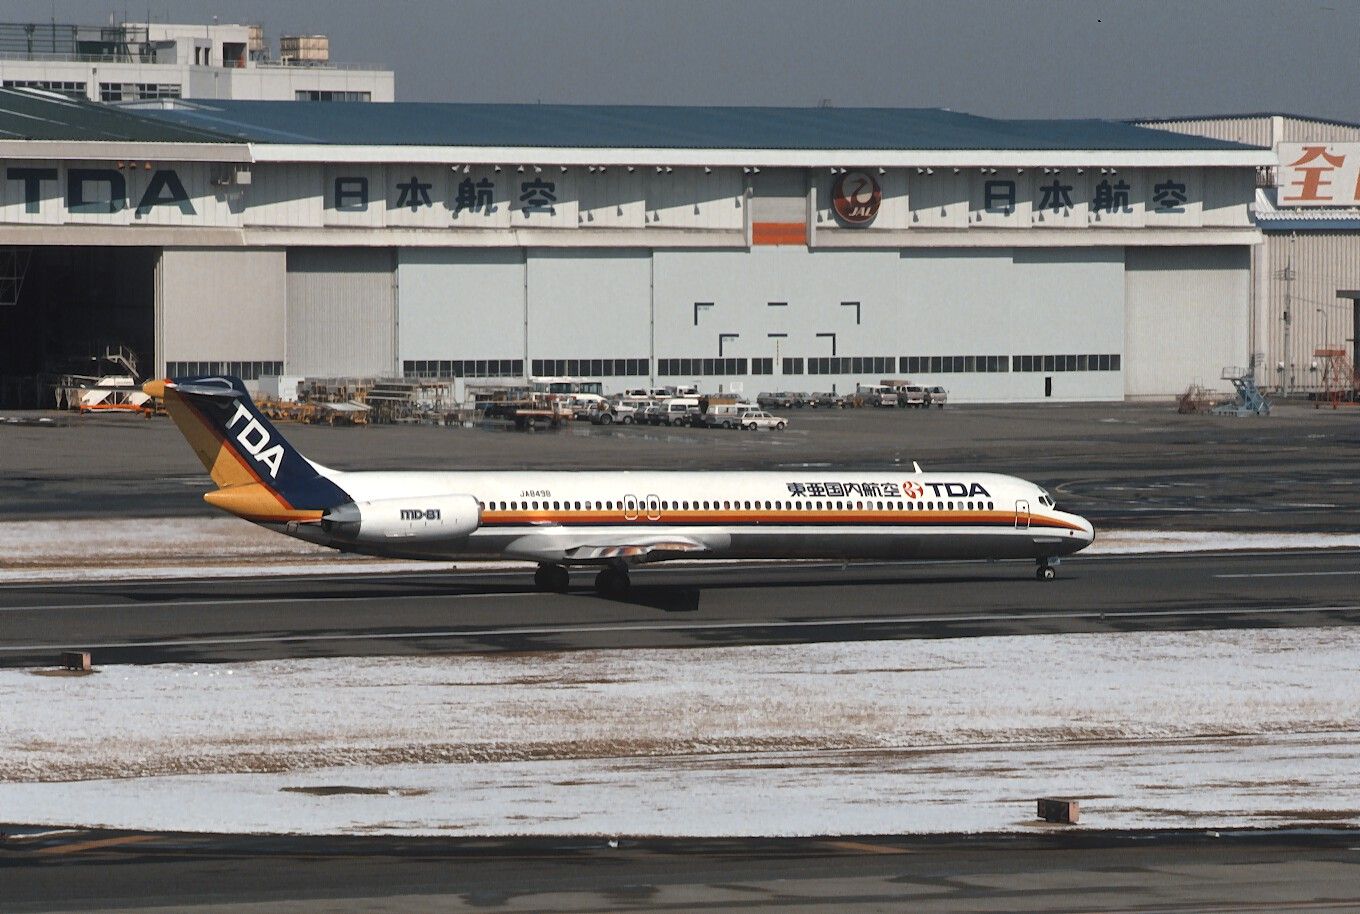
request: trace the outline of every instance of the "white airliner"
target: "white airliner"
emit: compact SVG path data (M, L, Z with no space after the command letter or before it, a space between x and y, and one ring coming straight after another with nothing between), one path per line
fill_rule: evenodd
M1058 510L1048 493L1032 483L1004 475L865 469L760 472L698 471L336 471L303 458L256 407L239 378L190 377L146 383L145 392L159 397L219 488L203 496L211 505L279 532L338 550L378 556L438 560L466 557L499 557L540 563L534 579L539 589L562 592L568 588L570 566L596 567L595 589L613 597L628 592L630 566L676 558L1035 559L1038 580L1053 580L1058 560L1091 544L1093 526L1080 516Z

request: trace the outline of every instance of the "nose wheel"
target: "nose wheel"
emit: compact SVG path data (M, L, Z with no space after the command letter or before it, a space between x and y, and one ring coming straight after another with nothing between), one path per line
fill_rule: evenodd
M629 573L626 568L610 566L603 569L597 574L595 581L595 589L600 596L612 598L622 598L628 594L631 584Z
M552 564L540 564L536 570L534 578L536 588L541 591L547 592L566 593L569 587L570 577L568 570L565 566Z
M1049 560L1041 559L1038 564L1035 575L1037 580L1047 582L1055 580L1057 575L1056 568L1051 564Z

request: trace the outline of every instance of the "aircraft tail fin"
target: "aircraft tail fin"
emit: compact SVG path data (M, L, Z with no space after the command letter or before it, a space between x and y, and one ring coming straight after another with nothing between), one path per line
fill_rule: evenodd
M150 395L163 398L166 409L219 488L204 495L206 501L242 518L263 522L318 522L325 511L352 499L326 475L325 470L302 456L257 408L240 378L225 376L196 376L147 382L142 389Z

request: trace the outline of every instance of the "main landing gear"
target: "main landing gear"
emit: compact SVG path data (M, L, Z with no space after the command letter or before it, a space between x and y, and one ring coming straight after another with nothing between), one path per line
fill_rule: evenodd
M534 578L536 588L541 591L562 593L566 593L569 586L570 576L568 570L565 566L553 564L540 564L536 569Z
M1053 581L1057 576L1056 567L1059 561L1055 559L1042 558L1038 560L1038 566L1036 570L1036 579L1045 582Z
M611 598L623 598L628 594L631 584L630 577L626 566L607 566L598 573L595 580L595 589L600 596Z
M594 586L599 595L610 598L625 598L630 590L631 582L627 566L620 564L603 567L596 576ZM568 591L570 576L568 568L558 564L543 563L536 568L534 579L538 591L564 593Z

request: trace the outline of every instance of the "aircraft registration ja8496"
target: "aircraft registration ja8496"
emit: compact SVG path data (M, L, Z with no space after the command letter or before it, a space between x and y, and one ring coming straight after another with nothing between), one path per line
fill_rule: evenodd
M1032 483L1006 475L858 469L787 472L685 471L337 471L314 463L297 452L255 406L240 378L213 376L148 382L143 390L164 400L167 410L219 487L203 496L207 502L241 518L314 544L373 556L433 560L482 556L538 562L535 582L541 590L566 591L571 566L595 567L595 589L614 597L628 592L630 566L672 559L1034 559L1039 580L1053 580L1058 560L1091 544L1094 530L1085 518L1058 510L1048 493Z

